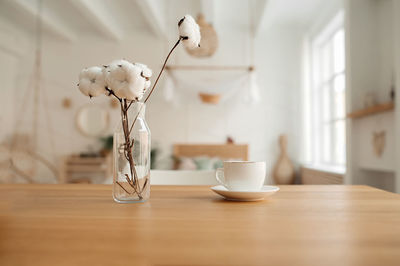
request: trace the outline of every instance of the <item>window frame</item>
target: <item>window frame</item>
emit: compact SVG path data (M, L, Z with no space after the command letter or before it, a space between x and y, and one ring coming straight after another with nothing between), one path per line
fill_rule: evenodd
M332 167L346 168L346 127L345 120L346 98L345 94L346 90L345 48L344 12L340 11L311 39L309 47L309 77L310 81L309 84L310 88L309 99L310 106L308 115L310 116L308 124L310 126L309 133L309 138L306 142L308 147L312 153L308 155L312 165ZM343 34L343 43L342 52L344 57L342 63L344 68L339 71L335 71L335 58L334 56L335 36L339 33ZM338 152L339 139L340 135L337 135L336 128L342 120L344 124L344 137L343 135L344 146L342 150L343 154ZM342 106L344 110L337 113L336 102L337 93L343 93L344 101ZM324 154L324 136L327 136L323 132L325 126L329 127L328 144L329 154ZM328 111L329 114L326 120L323 116L325 110L323 109L325 93L329 94L327 104L329 104ZM343 78L343 91L336 91L336 86L335 81L342 76ZM325 70L326 65L328 74L325 79L324 74ZM328 56L328 65L325 61L324 56ZM338 113L343 114L343 117L337 116ZM325 92L326 88L329 92Z

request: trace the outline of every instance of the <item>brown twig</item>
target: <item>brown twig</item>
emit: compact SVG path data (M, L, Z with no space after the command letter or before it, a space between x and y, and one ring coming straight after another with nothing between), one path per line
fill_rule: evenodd
M135 164L133 158L132 151L130 145L130 135L128 132L128 124L129 124L127 112L127 104L126 99L124 99L120 102L121 108L122 122L122 126L124 134L125 139L124 150L125 156L129 163L131 176L129 184L135 191L139 198L140 199L142 199L142 196L138 186L138 178L137 173L135 168Z
M116 182L126 193L131 194L133 194L129 192L119 183L121 182L116 181Z
M153 85L152 88L147 96L144 101L144 103L146 103L153 92L166 66L168 60L174 49L179 45L180 41L184 38L180 37L168 54L160 71L158 75L156 80ZM143 105L142 105L139 110L138 113L133 121L133 122L130 128L129 133L130 134L139 115L143 107Z
M121 103L122 101L122 99L117 96L114 92L107 87L105 87L106 91L110 94L108 95L112 95L117 98Z
M130 101L129 105L127 106L126 111L127 112L131 106L134 102L135 101Z
M141 189L141 194L143 192L146 187L147 184L149 179L148 180L148 176L149 175L145 176L145 181L142 188Z
M167 56L165 60L161 70L160 71L156 80L152 88L144 101L144 103L146 103L154 90L163 71L164 70L168 60L170 56L174 50L178 45L182 39L182 37L180 37L176 43L170 51Z
M129 176L128 174L125 174L126 179L128 183L132 186L134 184L131 183L132 181Z
M129 130L129 135L131 134L131 130L132 131L135 124L140 113L141 113L143 106L144 105L141 105L139 110L134 120L133 121Z

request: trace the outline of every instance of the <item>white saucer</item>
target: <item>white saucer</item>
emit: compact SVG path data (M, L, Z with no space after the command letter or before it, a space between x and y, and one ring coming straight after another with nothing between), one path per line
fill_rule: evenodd
M232 191L228 190L225 186L219 185L217 186L211 187L211 191L212 190L216 193L224 197L225 199L235 201L257 201L265 199L265 198L270 196L276 192L279 191L279 187L273 186L263 186L260 191Z

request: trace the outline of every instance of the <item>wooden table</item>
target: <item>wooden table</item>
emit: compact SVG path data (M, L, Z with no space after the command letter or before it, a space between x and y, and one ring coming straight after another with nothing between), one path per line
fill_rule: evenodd
M116 204L111 197L111 186L105 185L0 185L0 265L186 265L378 265L400 265L400 196L365 186L282 186L280 191L269 200L260 202L226 202L205 187L152 186L152 195L149 202L137 204Z

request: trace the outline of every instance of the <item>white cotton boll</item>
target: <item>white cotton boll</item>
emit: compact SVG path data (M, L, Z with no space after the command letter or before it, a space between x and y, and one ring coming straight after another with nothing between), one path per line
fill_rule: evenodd
M150 89L151 83L151 82L152 81L148 80L146 81L145 82L145 89L146 91L149 87Z
M152 71L151 69L147 67L147 65L139 63L134 63L134 65L142 69L141 75L145 80L143 92L143 95L149 87L150 89L151 83L150 79L152 75Z
M129 83L128 88L125 92L125 98L129 100L134 100L138 101L142 98L145 91L145 87L146 79L142 77L142 68L134 65L128 69L127 75L128 85Z
M86 95L84 96L89 96L90 85L90 81L88 79L84 79L80 77L79 78L79 82L78 87L82 94Z
M195 48L200 47L201 36L200 33L200 28L199 26L193 18L193 17L189 15L186 15L179 21L178 26L179 30L179 34L182 39L183 43L186 48L193 49Z
M134 101L138 101L142 98L146 88L146 78L142 77L143 69L140 67L125 60L114 60L106 69L106 78L105 78L109 88L113 91L115 95L123 99Z
M152 76L152 71L151 69L147 67L147 65L139 63L135 63L133 64L141 68L143 72L143 76L148 79Z
M103 71L101 67L93 66L95 67L86 68L82 70L79 76L79 90L85 95L91 97L95 97L106 93L106 83L104 78Z
M120 85L118 81L126 79L125 78L125 69L129 67L131 63L125 60L115 60L105 67L103 70L105 74L105 80L109 88L115 92L119 86Z
M112 90L117 97L124 98L124 91L128 85L126 81L126 73L125 69L130 67L131 63L125 60L113 60L109 65L104 68L105 78L107 84L109 89Z

